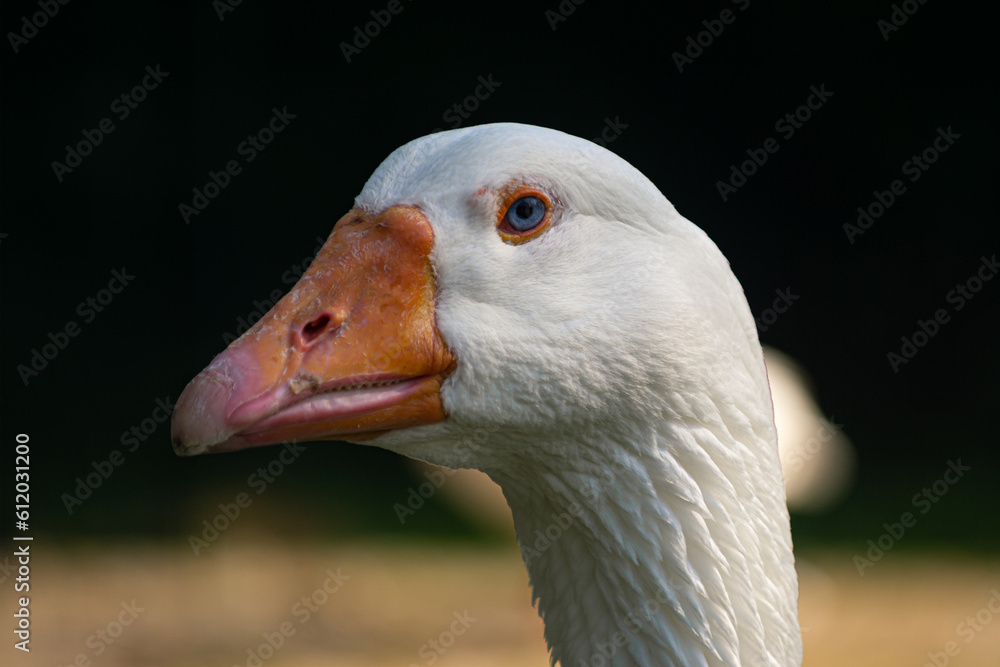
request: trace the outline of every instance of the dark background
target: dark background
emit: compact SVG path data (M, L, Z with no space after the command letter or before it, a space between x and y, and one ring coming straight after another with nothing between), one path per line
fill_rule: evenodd
M387 3L241 3L221 19L211 3L68 3L14 53L8 33L23 31L22 17L41 11L35 2L5 2L2 11L2 248L2 431L5 502L10 502L14 434L31 435L32 532L60 542L103 537L183 539L278 452L272 449L184 460L173 456L166 422L130 453L121 434L154 415L155 399L175 400L186 383L224 347L223 337L275 290L288 290L283 273L309 256L384 157L400 144L450 124L443 115L476 90L480 75L501 83L461 124L515 121L549 126L590 139L616 118L624 128L608 147L648 175L683 214L707 231L730 260L756 315L769 308L778 288L800 297L760 338L796 357L811 372L822 409L841 425L858 450L858 479L846 502L823 515L792 517L797 544L838 543L858 548L909 509L912 495L941 477L950 459L972 467L899 546L997 550L998 398L997 316L1000 280L992 280L958 312L945 296L997 251L995 39L989 18L959 5L928 1L885 40L877 24L892 14L891 2L763 3L697 2L653 11L588 0L551 28L558 2L444 5L402 1L400 12L347 63L341 47ZM402 528L391 508L416 481L397 456L366 447L315 444L276 481L256 517L273 534L292 539L372 533L481 539L478 530L436 499ZM725 203L715 185L770 136L781 148ZM234 158L244 170L187 225L177 208ZM865 233L850 243L842 227L897 178L908 188ZM941 307L952 318L896 373L886 357ZM108 116L116 128L60 183L51 166ZM70 515L61 499L116 449L125 461ZM737 18L680 73L672 56L728 7ZM238 144L267 125L275 106L296 116L251 164L238 153ZM81 330L27 385L17 370L72 320ZM949 126L960 138L914 183L900 169ZM806 102L812 85L834 93L789 140L775 130L775 121ZM170 74L123 120L110 109L112 102L141 82L149 65ZM123 268L136 278L89 323L76 310Z

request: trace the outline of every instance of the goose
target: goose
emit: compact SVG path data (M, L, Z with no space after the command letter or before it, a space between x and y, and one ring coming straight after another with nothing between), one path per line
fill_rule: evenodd
M499 484L509 505L552 663L570 667L681 665L799 665L803 654L797 619L798 586L764 358L748 303L724 256L704 232L679 214L652 182L623 159L594 143L550 129L502 122L441 132L414 140L393 151L373 173L299 282L255 325L210 362L183 390L172 417L172 444L179 455L225 452L291 441L339 440L374 446L447 467L479 469Z

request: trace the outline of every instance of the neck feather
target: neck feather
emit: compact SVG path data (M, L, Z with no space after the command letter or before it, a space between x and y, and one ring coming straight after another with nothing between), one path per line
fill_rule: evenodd
M757 434L745 419L743 427L672 422L610 438L606 432L583 434L557 448L567 452L566 459L541 468L533 461L531 471L490 471L507 496L553 659L565 667L684 665L788 665L801 663L801 641L796 619L797 591L787 513L773 427Z

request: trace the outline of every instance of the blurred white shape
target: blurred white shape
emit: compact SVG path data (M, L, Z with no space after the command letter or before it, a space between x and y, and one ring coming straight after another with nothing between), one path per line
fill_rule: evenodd
M852 445L836 424L825 418L814 399L807 376L798 364L785 354L773 348L765 347L764 351L773 400L780 458L785 480L787 503L790 509L800 512L816 512L832 506L846 493L854 476L855 458Z
M808 378L800 366L787 355L773 348L764 346L764 352L773 399L780 459L784 476L788 508L805 513L821 511L832 506L846 493L854 476L855 458L852 445L836 424L825 418L813 397ZM449 474L437 492L471 519L496 531L514 534L511 511L499 487L485 474L477 470L462 469ZM427 472L438 467L419 461L407 459L417 476L423 481Z

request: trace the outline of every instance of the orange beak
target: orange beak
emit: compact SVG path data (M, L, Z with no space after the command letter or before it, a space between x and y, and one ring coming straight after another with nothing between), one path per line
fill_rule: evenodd
M455 363L435 325L433 276L429 256L434 241L432 227L418 208L395 206L373 216L355 208L340 220L313 262L296 286L247 332L227 348L190 382L178 399L172 419L172 442L178 455L228 451L289 441L338 439L358 441L369 439L389 430L437 422L446 417L439 392L443 381Z

